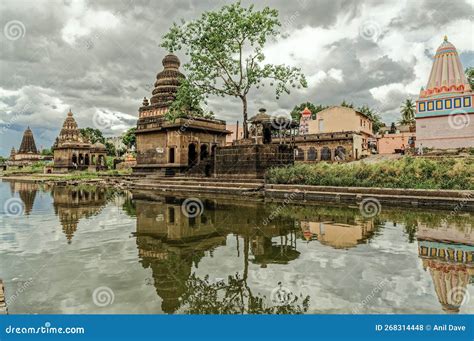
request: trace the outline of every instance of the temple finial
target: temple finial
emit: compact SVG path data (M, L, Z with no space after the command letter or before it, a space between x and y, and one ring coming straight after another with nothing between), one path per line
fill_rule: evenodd
M446 34L444 37L444 41L446 41L447 43L448 39L447 35Z

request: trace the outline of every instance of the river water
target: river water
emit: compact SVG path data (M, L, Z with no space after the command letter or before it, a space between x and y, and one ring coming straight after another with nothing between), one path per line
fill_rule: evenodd
M299 205L291 200L280 203L271 203L221 198L161 196L144 192L123 192L83 185L76 187L49 187L30 183L2 181L0 187L0 276L4 282L9 313L91 313L290 313L474 313L474 216L467 213L382 208L372 218L356 206Z

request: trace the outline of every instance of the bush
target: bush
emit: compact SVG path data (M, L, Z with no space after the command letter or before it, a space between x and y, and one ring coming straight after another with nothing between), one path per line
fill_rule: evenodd
M425 189L453 189L474 190L474 163L472 159L465 158L461 159L448 158L436 159L406 157L399 160L393 160L370 164L364 162L340 164L329 164L324 162L313 164L298 164L287 167L269 169L267 173L267 182L277 184L289 184L358 187L412 188Z

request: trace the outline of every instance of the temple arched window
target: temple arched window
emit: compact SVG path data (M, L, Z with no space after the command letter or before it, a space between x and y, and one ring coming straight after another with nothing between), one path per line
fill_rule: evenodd
M346 155L346 149L342 146L338 146L335 150L335 160L338 161L343 161L345 160L347 156Z
M314 147L310 147L308 150L307 156L307 160L310 161L315 161L317 158L317 151Z
M329 147L323 147L321 150L321 160L324 161L330 161L331 159L331 151Z
M305 159L305 155L304 150L300 148L296 148L294 151L295 162L296 161L304 161Z

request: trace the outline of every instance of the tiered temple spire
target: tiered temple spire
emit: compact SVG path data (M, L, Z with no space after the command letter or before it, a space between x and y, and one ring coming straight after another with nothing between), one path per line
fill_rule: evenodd
M33 135L33 134L30 128L29 127L25 130L20 147L18 151L18 154L38 154L38 150L37 150Z
M457 51L454 45L447 40L449 39L445 35L444 40L437 50L434 59L434 61L426 88L427 89L421 91L420 97L427 97L442 93L460 93L472 90L471 89L466 77Z
M179 70L180 62L177 56L170 54L165 56L162 62L164 70L158 73L156 77L155 87L152 92L152 96L150 100L151 105L156 105L162 107L169 106L176 96L177 91L180 83L180 79L183 79L185 77Z

